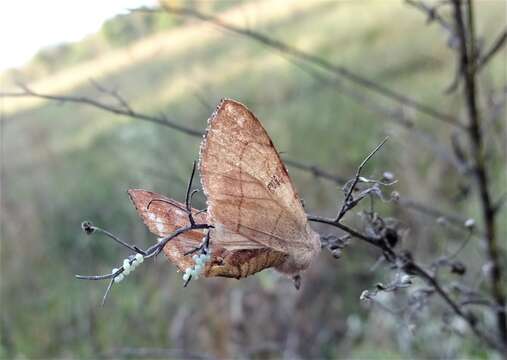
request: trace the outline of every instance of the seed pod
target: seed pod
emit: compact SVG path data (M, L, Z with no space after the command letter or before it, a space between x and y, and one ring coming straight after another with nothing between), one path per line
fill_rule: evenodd
M95 230L91 222L87 221L83 221L81 225L82 230L88 235L91 235Z

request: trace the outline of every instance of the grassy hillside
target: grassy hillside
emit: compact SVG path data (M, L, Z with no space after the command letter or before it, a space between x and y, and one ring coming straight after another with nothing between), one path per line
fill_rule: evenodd
M241 282L226 280L198 281L182 292L179 274L162 259L141 269L131 279L114 290L105 308L98 307L105 284L80 282L72 278L75 273L89 274L106 272L126 254L100 236L89 238L80 233L79 223L86 218L143 247L154 241L136 215L125 193L128 188L146 188L182 200L192 161L196 158L200 140L154 124L116 116L89 107L30 99L2 98L3 201L2 205L2 340L0 356L41 357L71 357L120 356L125 349L140 347L183 349L225 358L238 356L231 337L248 333L252 342L241 346L244 350L257 344L283 343L290 329L299 329L312 345L298 344L302 353L313 357L345 355L384 358L399 354L400 348L389 335L374 338L384 351L376 353L376 343L364 343L361 336L349 338L350 320L366 321L369 315L357 304L360 291L374 283L374 274L367 271L374 259L366 248L357 243L338 263L325 254L308 276L305 289L296 295L285 280L268 271ZM371 175L391 170L400 178L397 191L473 217L475 205L441 203L437 197L458 183L459 175L432 163L434 155L417 137L328 86L321 84L276 53L248 39L222 32L209 25L192 21L173 29L156 33L124 48L117 48L28 85L42 93L83 95L114 103L89 82L90 77L121 93L139 113L164 114L180 124L202 130L218 99L229 96L248 105L262 120L279 150L288 158L315 163L335 173L350 177L362 157L388 133L393 137L367 170ZM332 61L451 114L462 105L456 96L442 94L453 77L455 61L446 43L446 33L436 25L427 27L423 15L397 1L372 1L296 2L258 1L235 7L222 14L225 20L255 29ZM309 211L329 214L342 195L335 186L294 170L290 171ZM482 2L477 24L479 33L497 34L505 23L505 4L500 1ZM425 116L416 115L415 121L448 146L452 129ZM505 63L497 59L485 75L485 86L498 87L505 84ZM235 323L233 307L239 297L248 299L241 315L250 323L242 328ZM429 221L422 228L414 233L414 241L420 240ZM281 355L268 349L252 356ZM266 320L277 323L263 334ZM498 173L498 189L506 178ZM12 90L7 81L4 90Z

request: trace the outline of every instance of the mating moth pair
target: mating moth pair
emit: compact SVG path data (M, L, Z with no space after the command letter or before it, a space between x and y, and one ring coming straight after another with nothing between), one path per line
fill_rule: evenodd
M199 211L185 204L153 192L134 189L127 191L139 214L152 233L163 239L172 238L163 245L164 254L185 274L183 279L188 280L191 276L243 278L267 268L273 268L294 278L298 287L299 274L307 268L320 251L320 237L310 227L299 197L284 165L268 134L254 114L239 102L224 98L208 121L208 126L200 147L199 169L203 191L207 199L207 209ZM189 229L174 237L170 237L174 232L184 228ZM194 228L191 223L209 225Z

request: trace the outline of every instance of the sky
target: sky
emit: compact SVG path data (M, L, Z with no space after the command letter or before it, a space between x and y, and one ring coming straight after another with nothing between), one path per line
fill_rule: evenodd
M126 13L128 9L156 4L157 0L91 0L83 1L61 0L0 0L0 71L10 68L20 66L27 62L40 48L64 42L71 42L78 41L87 35L98 31L102 23L109 18L121 13Z

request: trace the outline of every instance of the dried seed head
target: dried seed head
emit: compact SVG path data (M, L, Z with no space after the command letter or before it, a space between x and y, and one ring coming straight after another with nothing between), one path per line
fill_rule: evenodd
M144 258L142 254L138 253L135 256L136 261L140 264L144 261Z
M392 182L395 178L394 174L391 172L387 171L383 173L383 180L390 182Z
M445 217L441 216L437 218L436 221L438 225L443 225L447 224L447 219Z
M389 245L391 247L395 247L398 243L400 239L400 237L398 233L394 228L389 227L385 229L385 239Z
M466 220L464 224L465 227L471 230L472 229L475 227L475 223L476 224L474 219L470 218Z
M335 259L337 259L341 257L342 253L341 249L336 249L332 251L332 254Z
M409 285L412 284L411 276L407 274L405 274L401 276L400 280L401 284L405 285Z
M464 275L466 272L466 267L463 263L459 261L456 261L452 263L451 268L451 273L453 273L459 275Z
M379 283L376 284L376 286L377 290L381 291L386 290L386 286L383 284L379 282Z
M88 235L91 235L95 230L91 222L88 221L84 221L81 223L81 227L84 232Z
M370 300L370 294L368 290L364 290L361 294L360 296L360 300L362 301L366 301Z
M123 267L125 271L130 271L132 267L129 260L127 259L126 258L123 262Z

